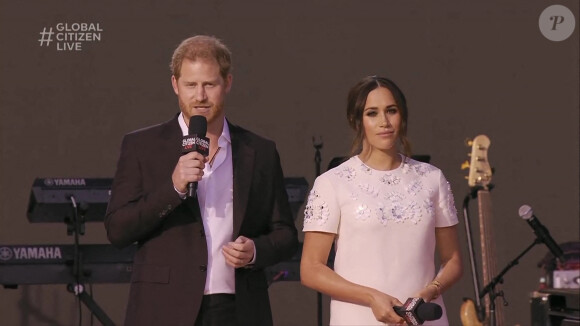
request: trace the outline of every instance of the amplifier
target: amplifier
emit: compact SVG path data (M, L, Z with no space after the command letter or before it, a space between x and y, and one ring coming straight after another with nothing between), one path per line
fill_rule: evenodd
M533 292L531 298L530 302L532 326L580 326L580 299L579 301L580 292L576 289L555 289L549 288Z
M557 289L580 289L580 270L555 270L553 273L553 287Z

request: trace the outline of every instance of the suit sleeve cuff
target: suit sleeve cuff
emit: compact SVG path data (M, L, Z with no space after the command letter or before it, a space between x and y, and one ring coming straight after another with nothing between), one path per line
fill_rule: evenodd
M255 263L256 259L256 248L254 245L254 253L252 258L250 262L248 263L252 265Z
M180 192L175 186L174 184L173 186L174 190L175 190L181 199L184 200L186 197L187 192Z

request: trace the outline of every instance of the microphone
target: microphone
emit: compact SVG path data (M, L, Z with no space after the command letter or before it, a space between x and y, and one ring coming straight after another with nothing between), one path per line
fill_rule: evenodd
M186 154L195 151L203 155L204 157L209 155L209 139L205 137L207 130L207 119L203 116L199 115L195 115L190 118L188 135L183 137L182 142L182 154ZM195 197L197 188L197 182L189 182L186 197Z
M558 258L561 263L565 263L565 260L563 252L559 245L554 241L546 227L539 221L537 217L533 215L533 209L528 205L523 204L519 209L519 216L525 220L531 226L539 240L543 242L548 248L553 255Z
M442 308L438 304L425 302L422 298L408 298L403 306L394 306L393 309L399 316L404 318L405 322L409 325L422 325L426 321L437 320L441 318L442 314Z

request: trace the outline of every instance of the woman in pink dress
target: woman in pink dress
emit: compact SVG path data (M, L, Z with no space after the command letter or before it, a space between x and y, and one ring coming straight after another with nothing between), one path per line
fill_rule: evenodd
M348 97L347 118L356 135L353 146L353 157L318 177L310 193L305 211L304 229L305 237L301 265L302 284L331 296L330 325L378 325L403 323L403 319L395 313L393 306L401 306L410 296L439 304L443 309L442 317L424 325L448 325L442 294L462 276L462 266L456 228L458 221L451 189L441 170L429 164L410 159L409 143L406 137L408 115L405 97L395 83L383 77L370 76L363 79L350 90ZM334 269L329 268L326 263L333 243L336 251ZM435 268L435 249L440 259L440 268Z

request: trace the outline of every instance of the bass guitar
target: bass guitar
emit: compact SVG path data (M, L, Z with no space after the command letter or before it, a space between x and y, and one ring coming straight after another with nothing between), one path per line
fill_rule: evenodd
M488 150L490 146L490 139L485 135L479 135L467 143L471 147L470 160L462 164L462 169L469 168L468 183L470 191L464 202L464 213L466 225L467 236L470 248L471 267L475 293L475 300L465 298L460 310L462 326L478 326L490 324L490 320L494 321L492 326L503 326L503 310L501 305L492 305L488 296L483 297L485 302L481 302L479 287L479 279L471 236L471 229L468 216L467 205L470 199L477 197L478 205L479 228L483 285L488 284L496 273L495 250L492 225L493 219L493 213L490 194L492 173L488 158Z

